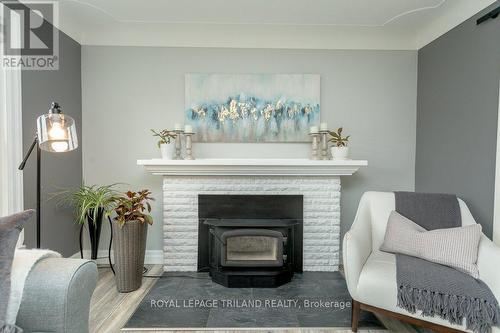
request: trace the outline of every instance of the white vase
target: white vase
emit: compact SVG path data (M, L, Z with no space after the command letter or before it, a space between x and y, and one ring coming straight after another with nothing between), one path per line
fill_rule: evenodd
M349 147L339 147L333 146L335 147L331 147L331 152L333 161L334 160L344 160L348 159L349 151Z
M171 143L167 144L161 144L160 147L162 159L165 159L170 160L173 158L175 149L175 145L174 143Z

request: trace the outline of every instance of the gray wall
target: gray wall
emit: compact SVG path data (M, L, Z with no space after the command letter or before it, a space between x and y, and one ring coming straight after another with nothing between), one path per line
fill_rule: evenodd
M466 201L477 221L482 224L484 231L490 237L492 233L494 202L495 166L500 68L500 19L492 20L477 26L475 21L480 16L497 6L497 3L471 18L418 51L418 92L416 178L416 191L456 193Z
M81 114L81 46L75 41L60 31L59 36L60 58L59 71L33 71L27 70L22 72L23 141L24 151L27 150L33 139L36 129L36 120L39 115L46 113L52 101L58 101L61 105L64 112L75 119L81 147L74 151L59 154L47 152L42 152L42 174L41 181L42 187L41 244L42 248L49 248L59 252L66 256L72 255L78 251L78 234L71 209L58 208L54 200L48 201L50 194L65 188L75 187L82 183ZM36 150L30 158L24 171L24 208L36 208ZM30 247L35 247L36 243L35 217L25 228L26 245Z
M183 122L184 98L184 74L191 72L251 73L317 73L321 75L321 89L322 117L331 127L343 125L352 136L351 146L353 158L367 159L370 165L353 176L343 178L342 221L344 230L351 225L361 194L367 190L414 190L416 108L416 74L417 60L415 51L335 51L187 48L82 46L83 152L84 178L87 184L125 182L132 189L151 188L157 200L153 213L155 224L148 236L148 250L162 250L161 178L148 173L136 164L137 159L159 157L159 152L148 129L170 127L176 122ZM308 158L309 148L304 144L196 144L195 151L198 157L283 157ZM107 245L105 240L101 243L102 249Z

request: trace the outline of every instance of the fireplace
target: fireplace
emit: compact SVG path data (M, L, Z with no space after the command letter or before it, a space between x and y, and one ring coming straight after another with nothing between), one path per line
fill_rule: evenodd
M162 178L163 186L163 261L164 272L192 272L204 267L208 267L208 226L201 225L198 212L200 195L298 195L303 197L303 203L297 206L303 211L303 222L298 228L303 231L303 246L296 241L294 242L303 253L303 262L301 257L300 266L305 271L338 271L340 262L340 248L341 178L352 176L360 167L368 165L366 160L344 160L274 159L216 159L172 160L151 159L137 161L138 165L144 166L147 171ZM200 239L206 244L199 244L199 233L206 235ZM206 253L199 253L201 247ZM299 262L296 257L294 264Z
M198 195L199 210L198 271L209 271L213 281L228 287L276 287L290 281L295 272L302 272L303 197L299 195Z
M252 223L242 219L237 227L238 229L227 228L228 225L224 219L213 221L205 221L209 226L211 235L210 236L211 245L208 250L219 254L212 256L208 255L213 259L210 263L211 266L219 265L223 267L280 267L284 265L283 254L283 242L284 238L282 232L265 229L246 229L242 227L253 227ZM219 237L212 237L219 232Z

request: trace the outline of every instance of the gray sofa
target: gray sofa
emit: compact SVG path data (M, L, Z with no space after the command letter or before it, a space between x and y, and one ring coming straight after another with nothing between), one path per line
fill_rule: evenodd
M77 333L89 331L89 313L91 297L96 286L98 276L96 264L92 261L76 259L58 258L48 258L42 260L35 265L29 275L26 282L16 324L23 329L25 333L32 332L55 332L59 333L66 332Z

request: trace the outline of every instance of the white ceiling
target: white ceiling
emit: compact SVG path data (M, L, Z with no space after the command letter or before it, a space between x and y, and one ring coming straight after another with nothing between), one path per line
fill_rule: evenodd
M59 22L55 23L65 32L82 44L91 45L197 46L209 47L311 48L316 49L418 49L494 2L496 0L141 0L59 0Z

